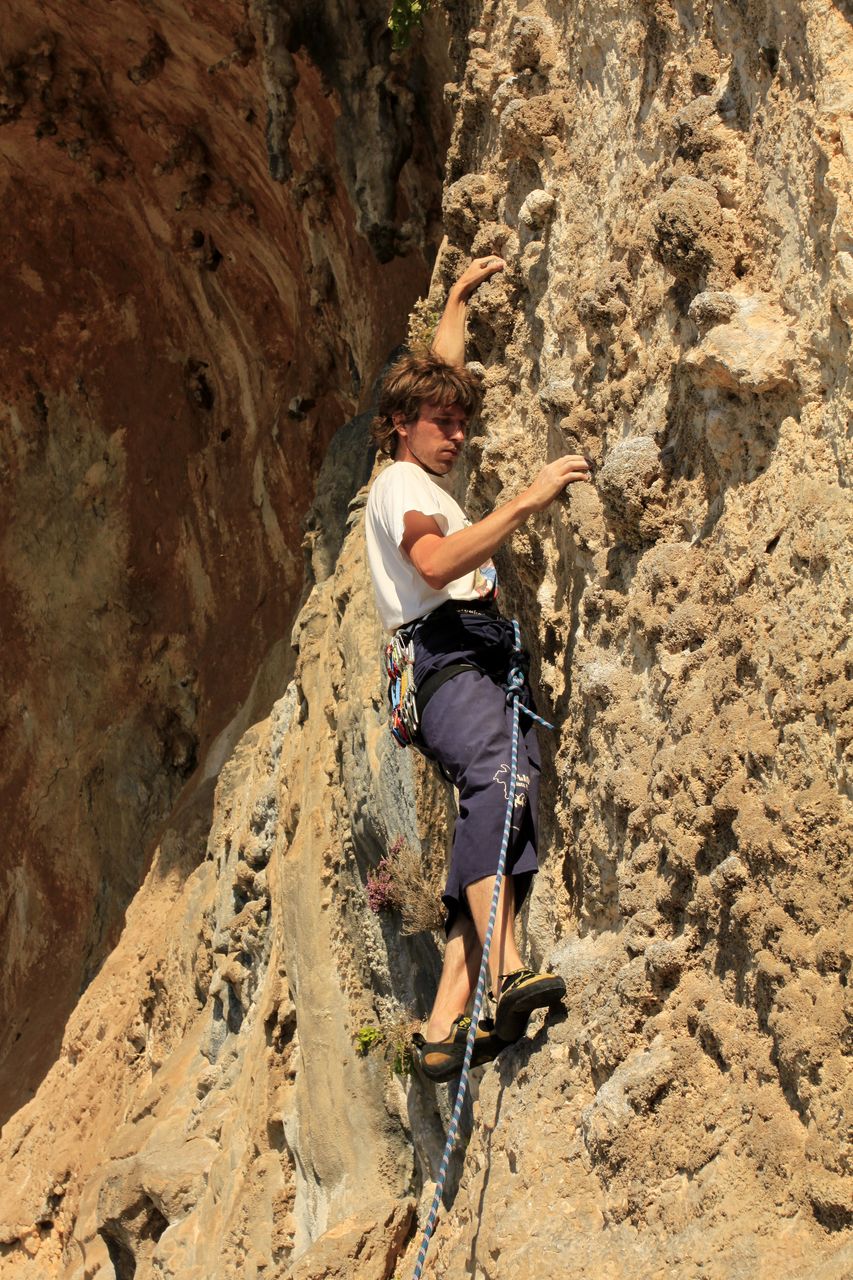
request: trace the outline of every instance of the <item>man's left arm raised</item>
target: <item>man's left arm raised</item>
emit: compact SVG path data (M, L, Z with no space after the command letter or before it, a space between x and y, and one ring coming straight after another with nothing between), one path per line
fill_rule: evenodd
M469 300L478 286L494 274L505 269L505 260L495 255L475 259L450 289L447 301L432 344L432 351L451 364L459 366L465 364L465 327Z

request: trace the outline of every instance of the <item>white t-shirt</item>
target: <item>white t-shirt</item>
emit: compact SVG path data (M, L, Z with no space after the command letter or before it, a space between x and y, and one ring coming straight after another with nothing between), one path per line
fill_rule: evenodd
M378 609L384 624L390 631L430 612L449 599L464 600L486 599L495 594L497 587L496 573L492 560L437 590L430 587L413 565L401 547L406 512L416 511L433 518L445 536L466 527L470 522L455 500L421 467L412 462L394 462L379 473L368 495L365 521L368 559L375 589Z

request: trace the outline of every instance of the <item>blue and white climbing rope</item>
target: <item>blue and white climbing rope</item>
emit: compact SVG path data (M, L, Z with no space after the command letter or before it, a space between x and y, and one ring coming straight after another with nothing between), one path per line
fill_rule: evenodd
M434 1231L452 1152L456 1144L461 1113L468 1087L470 1066L485 990L489 955L508 850L516 792L519 725L520 712L549 729L555 728L520 701L525 682L519 624L513 619L514 647L506 683L507 703L512 705L512 728L510 774L504 827L489 918L483 945L482 957L462 1068L453 1111L439 1168L438 1177L412 1279L420 1280L431 1238Z

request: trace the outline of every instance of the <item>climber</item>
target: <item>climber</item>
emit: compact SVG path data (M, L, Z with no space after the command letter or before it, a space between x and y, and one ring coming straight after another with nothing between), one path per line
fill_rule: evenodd
M413 1038L413 1057L421 1072L432 1080L445 1080L461 1067L470 1019L465 1016L475 990L495 881L507 800L511 720L503 686L513 642L512 625L499 614L493 553L533 514L546 509L570 484L591 478L586 458L569 454L547 464L525 491L472 524L442 483L460 456L467 426L481 406L480 379L464 365L465 322L469 298L481 283L506 267L501 257L475 258L452 287L429 353L404 355L383 379L372 435L380 450L394 460L372 483L366 510L367 550L379 612L386 628L412 642L420 719L414 744L437 763L458 789L459 806L447 883L444 891L446 946L437 994L424 1031ZM534 726L526 724L519 739L517 786L509 850L489 959L489 973L497 1004L494 1022L481 1018L474 1045L473 1065L485 1062L524 1033L531 1010L556 1004L566 992L560 976L525 968L515 942L515 918L537 868L537 805L540 759Z

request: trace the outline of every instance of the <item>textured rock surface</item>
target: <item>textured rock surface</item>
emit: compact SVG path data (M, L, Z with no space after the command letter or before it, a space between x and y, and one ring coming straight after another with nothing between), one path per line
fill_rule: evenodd
M122 939L68 1021L60 1056L32 1104L13 1117L4 1130L3 1234L7 1243L0 1274L25 1274L30 1253L34 1275L128 1272L134 1258L138 1277L162 1268L174 1276L285 1273L298 1255L301 1276L362 1260L366 1274L387 1275L411 1217L410 1190L415 1180L405 1092L379 1052L362 1059L354 1047L353 1032L426 1000L439 962L435 944L421 937L399 942L392 927L366 911L363 885L367 868L396 835L418 842L410 759L394 749L380 714L375 680L380 631L368 602L361 532L356 528L334 574L315 586L299 616L295 677L267 720L246 733L219 775L212 828L203 788L191 788L160 843L146 881L129 910ZM319 483L327 494L326 475L348 475L351 488L366 477L366 424L358 421L333 444ZM419 1121L429 1151L441 1142L440 1124L428 1111ZM35 1111L51 1118L43 1129L26 1118ZM97 1147L80 1135L101 1134Z
M0 332L5 353L0 411L2 682L3 941L0 1022L2 1117L30 1096L56 1051L64 1020L118 935L124 909L144 876L154 834L185 781L247 695L261 659L289 626L302 586L301 526L323 449L400 333L426 269L440 199L438 169L447 134L440 97L445 58L419 61L425 91L414 99L411 67L392 66L382 4L338 7L219 4L143 8L123 3L70 4L53 14L17 0L6 7L0 43L0 165L7 247L0 273ZM374 125L369 145L355 142L366 118ZM238 729L272 701L268 688Z
M700 326L710 316L712 325L699 344L685 356L685 365L693 371L697 385L747 393L764 393L780 389L789 391L793 386L792 376L795 363L794 331L788 327L780 308L767 305L762 299L723 293L704 293L694 299L688 313Z
M481 6L458 78L445 92L457 115L444 184L445 241L434 277L433 304L466 255L497 249L509 263L471 308L471 354L485 368L486 400L458 485L474 516L517 490L546 458L579 447L598 464L597 483L534 521L499 559L507 609L519 614L546 708L560 729L545 745L544 864L525 918L528 954L565 974L568 1006L481 1074L464 1163L457 1160L426 1274L504 1280L557 1275L845 1280L853 1271L849 1029L851 785L849 325L853 30L843 6L812 0L785 8L654 4ZM361 521L367 471L365 420L355 419L330 445L308 527L309 592L294 628L295 669L269 716L246 732L240 717L181 794L117 944L69 1018L60 1051L35 1098L3 1128L0 1276L231 1277L408 1274L418 1239L408 1226L413 1198L422 1218L440 1152L449 1091L399 1082L381 1044L360 1057L352 1036L425 1010L440 957L430 936L401 937L393 919L366 910L365 877L397 836L437 857L448 823L440 789L418 761L394 750L383 727L377 671L380 634L367 587ZM295 125L284 77L270 122L274 142ZM279 650L257 672L259 689L290 675ZM367 237L379 206L370 200L355 217ZM213 820L204 787L217 777Z

